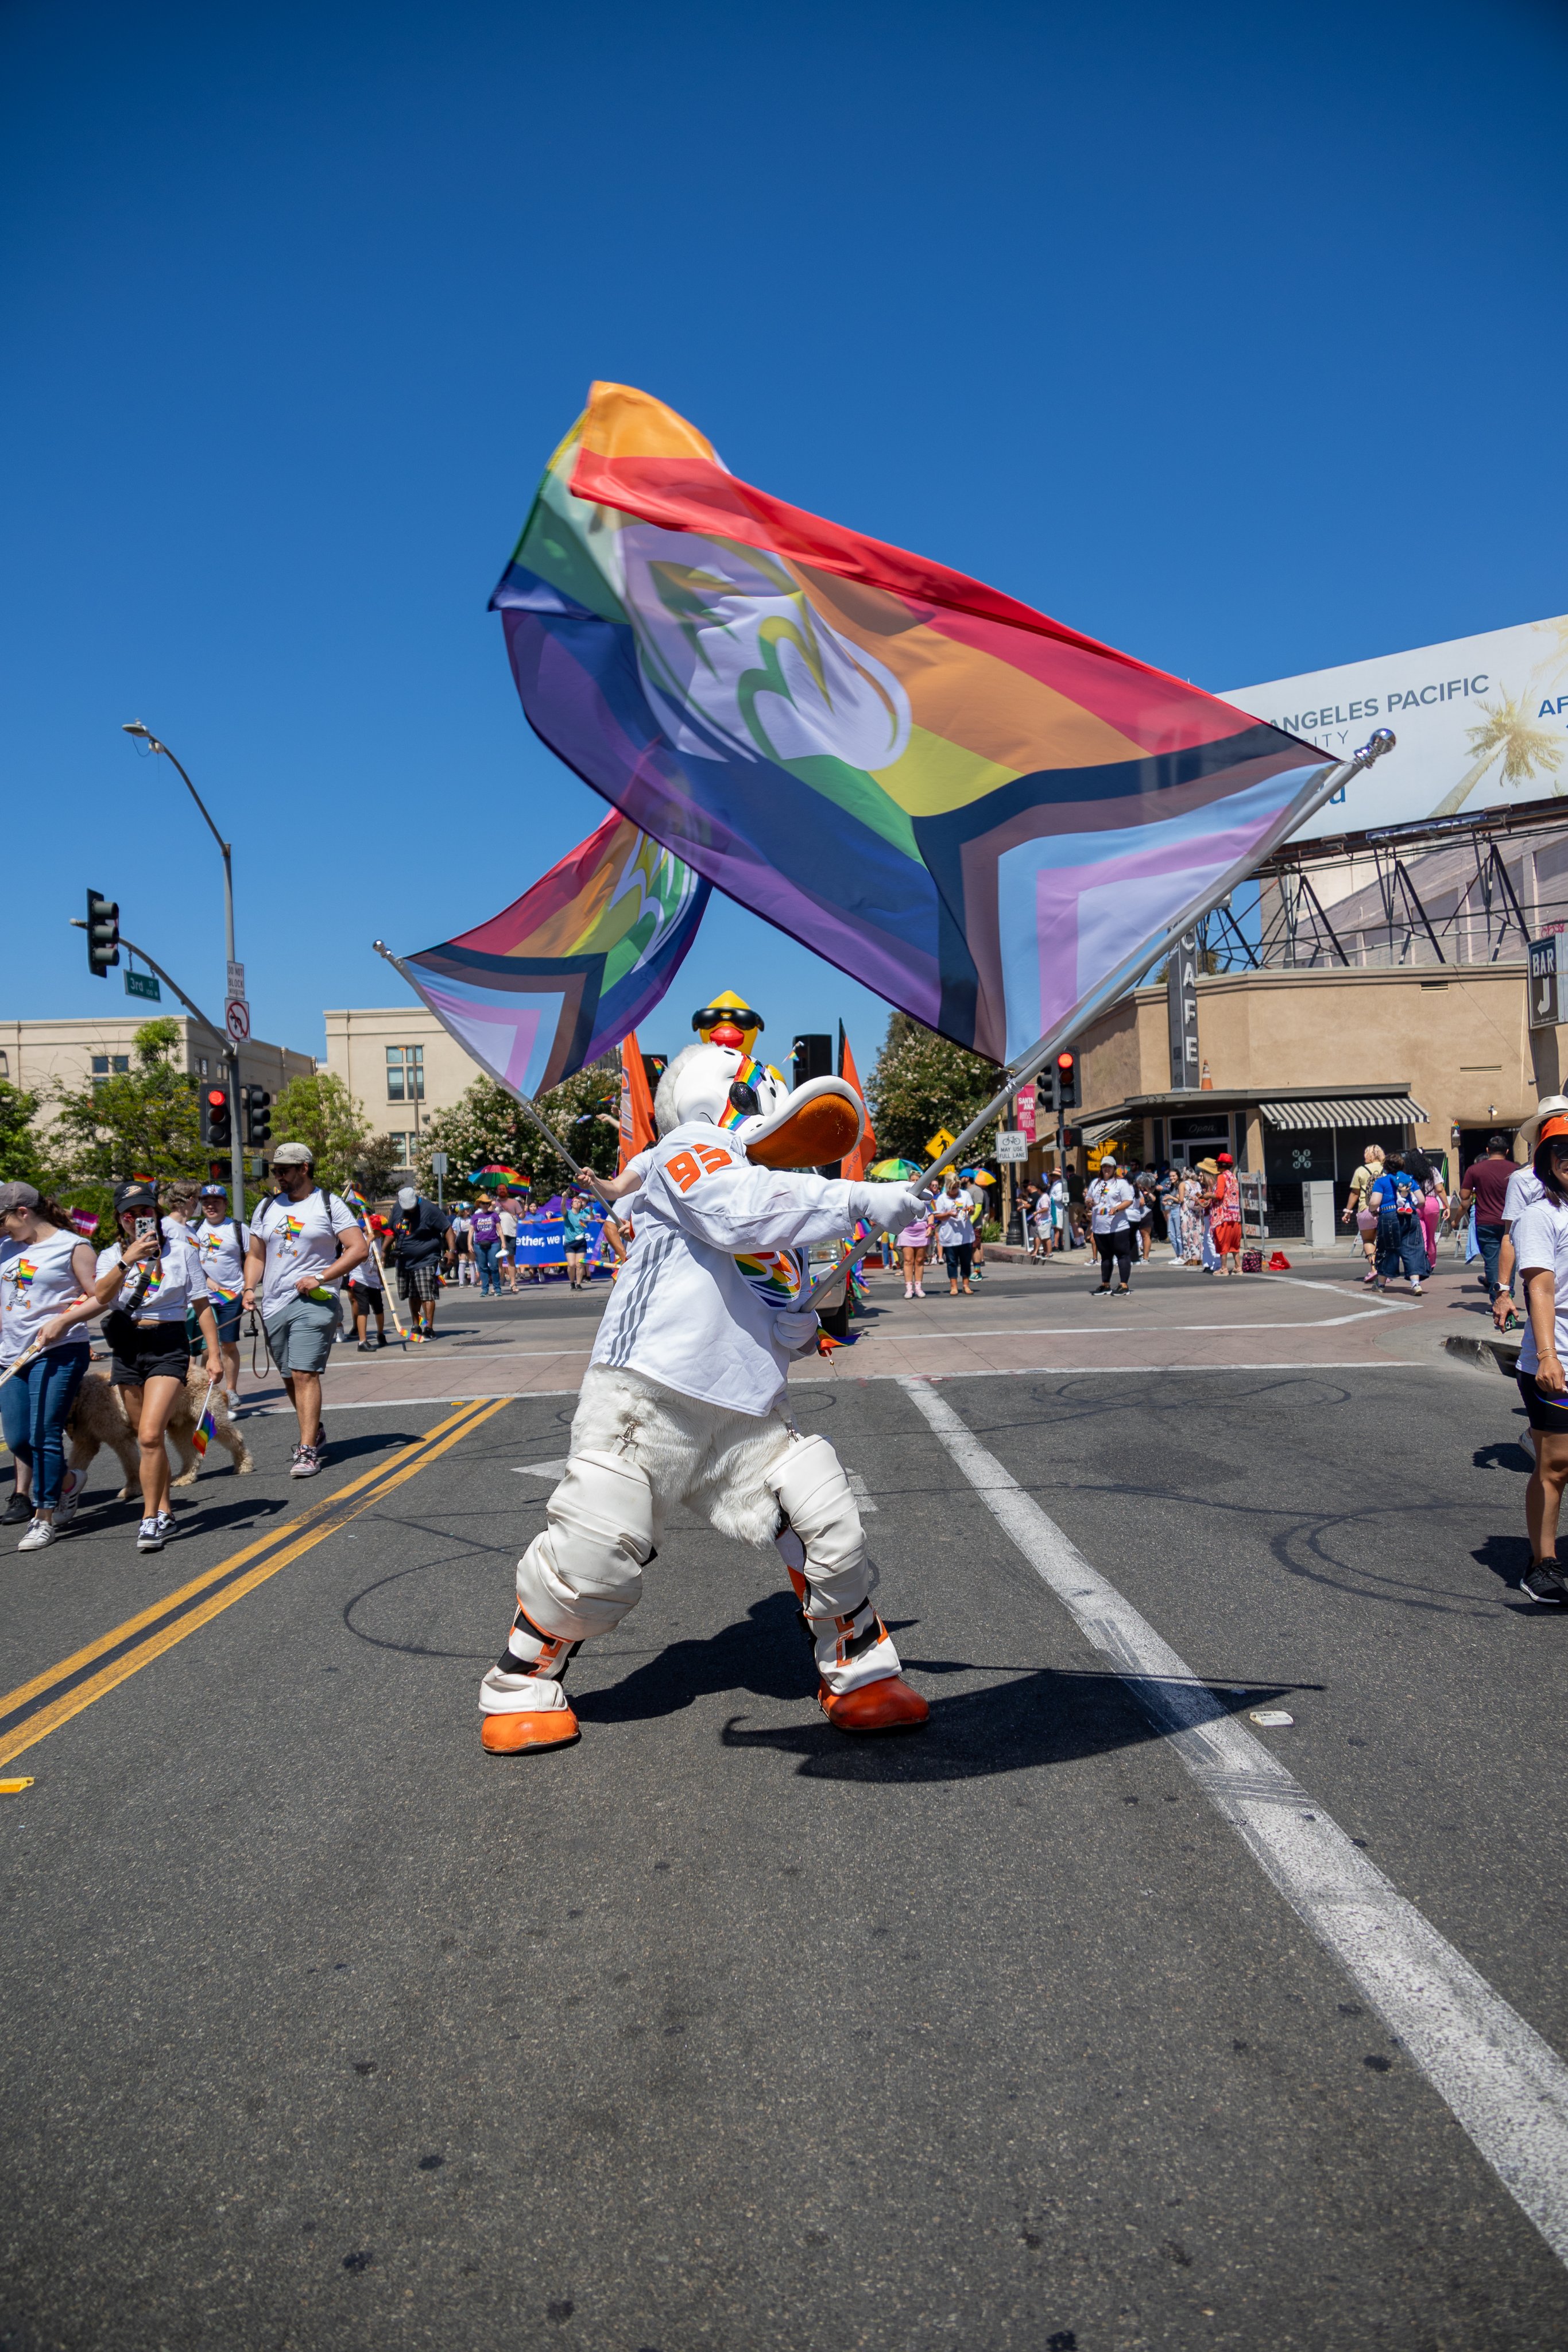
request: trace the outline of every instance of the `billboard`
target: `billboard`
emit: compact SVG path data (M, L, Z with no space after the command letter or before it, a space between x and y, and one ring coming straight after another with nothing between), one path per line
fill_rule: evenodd
M1397 747L1322 808L1293 838L1309 839L1439 817L1479 814L1511 803L1568 795L1568 620L1567 616L1527 624L1289 678L1226 689L1222 698L1255 717L1319 745L1335 760L1348 756L1379 726L1393 730Z

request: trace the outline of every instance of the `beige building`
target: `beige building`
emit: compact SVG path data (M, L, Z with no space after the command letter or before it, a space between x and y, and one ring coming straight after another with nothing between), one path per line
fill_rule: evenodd
M1527 1024L1527 963L1518 958L1507 962L1391 969L1281 969L1203 975L1197 981L1201 1087L1173 1088L1166 987L1142 987L1092 1024L1079 1039L1080 1105L1075 1120L1087 1150L1111 1142L1147 1161L1184 1161L1228 1149L1239 1168L1266 1177L1272 1230L1300 1231L1303 1184L1333 1182L1336 1213L1369 1136L1395 1150L1416 1144L1457 1172L1494 1129L1511 1133L1542 1094L1560 1090L1563 1030L1531 1031ZM1052 1123L1047 1114L1040 1119L1042 1144Z
M92 1076L105 1076L131 1067L134 1035L149 1018L163 1017L164 1007L143 1004L139 1010L108 1013L101 1018L47 1021L0 1020L0 1079L46 1097L59 1087L75 1088ZM260 1085L275 1097L289 1079L316 1072L314 1056L252 1039L239 1048L238 1083ZM198 1081L223 1077L225 1040L186 1013L172 1013L181 1032L183 1066Z
M423 1004L412 1003L393 1008L329 1010L324 1016L327 1042L327 1067L362 1102L372 1125L392 1137L402 1166L412 1166L420 1130L435 1112L450 1108L482 1072Z

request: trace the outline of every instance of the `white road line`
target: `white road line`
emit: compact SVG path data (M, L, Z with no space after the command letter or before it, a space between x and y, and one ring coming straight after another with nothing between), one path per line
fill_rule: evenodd
M966 1329L958 1321L945 1328L922 1328L919 1331L906 1330L903 1337L937 1339L1051 1336L1091 1338L1116 1336L1128 1328L1144 1334L1229 1332L1274 1332L1310 1333L1406 1311L1420 1312L1418 1302L1406 1308L1402 1301L1389 1307L1360 1309L1347 1315L1296 1321L1266 1319L1245 1322L1209 1322L1185 1326L1152 1325L1136 1320L1129 1323L1122 1308L1114 1309L1103 1322L1060 1327L984 1327L977 1330ZM862 1332L862 1337L893 1339L900 1334L874 1329Z
M861 1515L876 1515L880 1507L870 1493L863 1475L857 1470L846 1467L846 1475Z
M514 1475L524 1475L542 1480L557 1481L564 1475L567 1465L566 1457L520 1465L514 1465Z
M1089 1642L1106 1656L1203 1791L1285 1898L1373 2004L1559 2258L1568 2263L1568 2066L1370 1862L1266 1748L1232 1719L1134 1608L1082 1555L926 1381L907 1376L901 1381L916 1407L1010 1539L1066 1608Z

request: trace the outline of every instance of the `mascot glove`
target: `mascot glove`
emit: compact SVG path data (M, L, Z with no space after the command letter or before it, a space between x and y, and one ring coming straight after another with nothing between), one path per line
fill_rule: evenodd
M877 1231L897 1232L908 1224L925 1220L930 1213L930 1199L902 1183L883 1182L880 1183L853 1183L849 1186L851 1213Z
M788 1355L803 1354L814 1346L821 1328L816 1311L810 1308L779 1312L774 1317L773 1328L776 1342Z

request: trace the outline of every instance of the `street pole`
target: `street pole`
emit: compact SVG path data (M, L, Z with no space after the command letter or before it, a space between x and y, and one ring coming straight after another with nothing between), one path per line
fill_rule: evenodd
M180 775L219 847L224 867L226 958L229 967L236 962L232 876L232 845L224 839L195 787L178 758L140 721L123 723L121 730L147 743L153 753L166 757ZM226 1023L223 1036L230 1109L232 1203L235 1217L245 1222L245 1186L237 1044L227 1036Z

